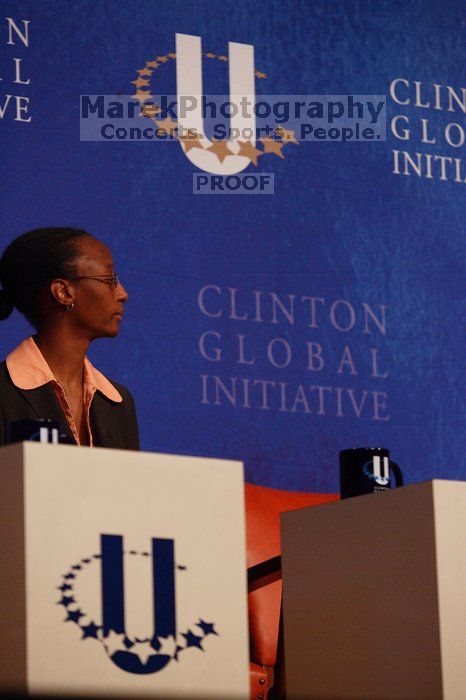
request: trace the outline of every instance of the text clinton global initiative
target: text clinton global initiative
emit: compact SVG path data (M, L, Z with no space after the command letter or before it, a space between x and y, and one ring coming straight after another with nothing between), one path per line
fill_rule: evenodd
M211 404L215 406L227 405L244 409L258 408L264 410L273 410L286 413L299 413L314 414L319 416L367 418L376 421L388 421L390 417L387 413L387 392L366 390L355 390L351 388L316 385L291 384L286 382L271 380L236 377L221 378L215 375L202 375L202 404Z
M209 326L199 337L198 349L205 366L200 376L200 404L218 407L272 411L282 413L389 421L388 396L384 386L389 374L384 354L386 338L386 305L337 299L328 300L322 296L303 294L288 294L259 290L250 290L206 284L199 291L196 304L203 317L208 320Z

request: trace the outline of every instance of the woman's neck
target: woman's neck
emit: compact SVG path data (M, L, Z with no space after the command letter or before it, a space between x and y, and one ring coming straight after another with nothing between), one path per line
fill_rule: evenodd
M87 339L72 337L66 329L58 328L44 330L38 331L34 339L38 347L57 380L62 386L70 388L78 385L82 385L84 360L89 344Z

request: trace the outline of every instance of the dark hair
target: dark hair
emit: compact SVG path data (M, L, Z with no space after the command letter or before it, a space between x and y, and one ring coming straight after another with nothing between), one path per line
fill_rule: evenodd
M15 306L36 329L41 320L40 296L48 284L55 278L73 275L73 262L78 254L77 240L85 236L92 236L85 231L77 228L40 228L25 233L13 240L6 249L0 259L0 282L3 288L0 292L0 320L8 318Z

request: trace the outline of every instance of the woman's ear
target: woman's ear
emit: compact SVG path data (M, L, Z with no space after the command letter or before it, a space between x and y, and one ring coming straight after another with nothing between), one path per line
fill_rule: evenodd
M62 279L54 279L50 284L50 290L53 297L56 301L58 303L65 308L67 308L74 304L75 297L72 283L70 281Z

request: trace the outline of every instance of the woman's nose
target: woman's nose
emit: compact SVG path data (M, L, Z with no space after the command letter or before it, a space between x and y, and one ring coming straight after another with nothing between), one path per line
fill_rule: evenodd
M125 302L126 302L128 298L128 294L126 290L120 282L118 285L116 292L117 292L117 297L118 301Z

